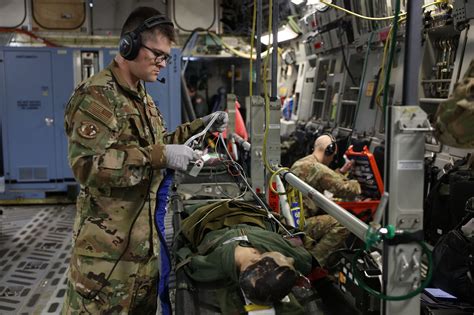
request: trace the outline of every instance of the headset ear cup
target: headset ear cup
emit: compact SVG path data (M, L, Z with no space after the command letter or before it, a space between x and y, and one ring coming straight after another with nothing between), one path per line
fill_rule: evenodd
M131 56L132 60L136 58L138 55L139 51L141 47L141 33L137 33L133 32L133 45L131 53Z
M121 38L119 45L119 51L122 57L123 57L128 60L133 60L137 57L141 44L140 36L138 33L138 36L135 32L131 32L126 34Z
M335 150L335 146L334 142L332 142L326 147L325 151L325 155L327 156L331 156L334 152Z
M130 33L128 33L121 37L119 44L119 51L121 56L126 59L129 60L129 58L131 50L133 44L132 39L129 34Z
M330 137L331 141L331 142L326 148L324 152L324 153L326 156L330 156L334 154L336 152L337 148L337 144L335 138L330 134L325 134Z

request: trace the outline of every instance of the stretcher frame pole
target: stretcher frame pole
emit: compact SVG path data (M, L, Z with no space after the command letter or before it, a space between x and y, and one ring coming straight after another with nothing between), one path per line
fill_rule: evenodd
M352 214L326 197L322 194L292 173L287 171L282 171L283 178L292 186L298 190L304 195L312 199L321 208L333 217L361 240L365 240L365 235L368 228L368 225Z

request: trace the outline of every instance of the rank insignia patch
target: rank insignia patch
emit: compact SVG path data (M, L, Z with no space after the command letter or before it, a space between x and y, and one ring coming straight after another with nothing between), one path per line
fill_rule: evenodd
M87 139L93 139L98 135L99 131L99 129L96 124L93 123L89 121L82 121L80 127L78 127L77 131L80 136Z

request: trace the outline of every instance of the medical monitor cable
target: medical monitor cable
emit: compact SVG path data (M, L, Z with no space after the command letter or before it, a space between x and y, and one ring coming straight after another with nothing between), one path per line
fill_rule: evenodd
M290 232L271 212L266 204L258 195L253 189L244 176L241 175L241 177L244 182L254 197L257 202L263 207L267 213L267 215L270 219L275 221L282 229L286 233L291 237L293 237L293 233ZM229 158L230 159L235 162L232 157L226 146L224 146L227 154ZM221 141L224 142L224 141L221 137ZM221 135L218 136L222 137Z
M231 160L232 159L223 160L219 158L220 162L227 167L227 171L229 172L231 176L235 177L244 176L247 180L247 177L243 168L240 164L233 159ZM226 144L222 137L218 136L216 144L215 153L218 154L216 148L217 150L217 144L218 146L220 142L226 151L228 151L227 150ZM237 174L232 173L232 171L229 166L234 166L238 172ZM227 156L227 152L226 152L226 156Z
M201 142L203 142L204 138L204 137L208 131L220 115L219 114L215 114L210 121L202 131L196 134L189 138L188 139L184 144L193 148L194 143L193 142L197 139L201 137Z

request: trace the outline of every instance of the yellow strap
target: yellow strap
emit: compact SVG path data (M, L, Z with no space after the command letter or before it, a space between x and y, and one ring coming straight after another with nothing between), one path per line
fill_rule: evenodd
M299 222L299 226L300 230L304 230L305 224L305 214L303 202L303 195L300 190L299 192L298 190L299 197L300 215Z
M249 304L244 306L244 310L247 312L263 310L271 309L273 308L272 306L260 305L253 304Z
M289 189L287 193L287 199L290 207L291 207L293 202L294 202L295 198L295 190L293 189Z

